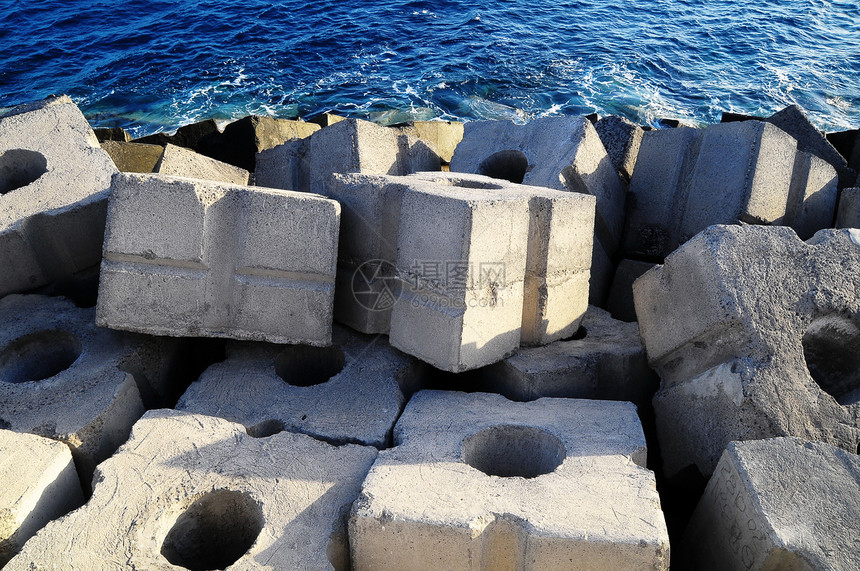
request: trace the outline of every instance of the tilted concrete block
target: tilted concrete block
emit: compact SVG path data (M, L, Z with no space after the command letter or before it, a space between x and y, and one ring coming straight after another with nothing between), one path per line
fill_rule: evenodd
M354 569L668 569L669 542L653 474L645 468L645 440L632 403L562 399L543 399L530 403L514 403L497 394L423 391L414 395L395 428L395 447L381 452L367 477L350 516L350 545Z
M512 400L529 401L543 397L563 397L631 401L640 406L650 406L650 401L660 381L648 365L644 348L639 338L639 329L635 323L626 323L613 319L607 311L590 305L577 335L542 347L524 348L501 361L482 370L482 387L487 391L501 394Z
M634 296L641 333L651 365L660 373L662 384L653 401L666 474L671 476L692 465L705 475L710 475L729 441L791 436L827 442L855 452L860 441L860 424L857 413L860 394L860 300L855 278L860 270L860 230L822 230L804 244L789 227L713 226L704 231L634 283Z
M275 342L328 345L330 341L340 207L335 201L309 194L162 176L120 173L113 180L97 308L97 322L102 326L159 335L224 337Z
M410 394L417 379L417 362L389 346L384 338L363 336L341 327L334 327L333 346L324 348L304 346L277 346L266 344L235 343L228 345L226 361L211 366L188 388L175 409L221 417L243 424L252 436L262 436L281 430L304 433L334 444L350 442L383 448L390 445L391 431L405 404L405 393Z
M101 143L101 148L107 152L119 171L124 172L150 173L154 172L164 150L163 146L148 144L110 140Z
M429 143L443 161L449 164L457 146L463 137L464 129L464 123L457 121L414 121L390 127L401 133L411 136Z
M65 444L39 436L0 430L0 475L4 484L0 492L0 566L4 565L36 532L51 520L65 514L85 503L80 483L69 449Z
M249 181L249 171L205 156L188 149L174 145L168 144L164 148L158 162L152 172L172 176L201 179L239 185L247 185Z
M291 140L270 149L263 150L256 155L255 185L264 187L289 190L306 191L310 188L310 179L309 166L306 157L309 146L309 138Z
M605 148L607 153L616 169L625 181L629 182L633 174L642 138L645 132L641 127L622 117L616 116L609 116L601 119L595 124L595 128Z
M111 175L118 172L107 153L101 149L91 128L75 104L66 95L12 108L0 117L0 269L0 295L28 290L74 274L97 264L100 260Z
M170 389L170 369L174 362L176 345L171 340L150 338L98 328L94 322L94 310L77 308L69 300L31 295L10 295L0 301L0 322L5 326L0 332L0 427L19 432L29 432L64 442L70 447L82 480L87 483L96 464L109 457L126 438L132 425L143 413L145 405L156 404Z
M838 198L837 177L834 168L822 159L810 153L799 151L796 155L786 212L783 223L792 227L801 239L806 240L812 237L818 230L832 227Z
M529 185L593 195L596 200L596 207L589 302L601 306L608 291L614 267L614 257L620 243L624 223L625 189L593 125L586 117L545 117L520 126L508 121L478 121L466 123L463 139L456 150L449 169L453 172L469 172Z
M264 438L252 438L242 426L222 419L168 410L149 411L134 427L130 439L118 453L98 467L94 493L86 505L41 530L7 566L7 570L39 568L47 563L68 570L178 569L349 569L345 514L360 491L361 482L377 455L376 448L352 445L335 447L304 435L283 432Z
M685 568L706 570L751 569L843 570L860 568L860 550L855 532L860 526L860 457L821 442L808 442L795 438L775 438L748 442L732 442L724 452L688 527L678 554L680 563L686 563Z
M644 273L654 267L655 263L627 259L623 259L618 265L607 302L607 308L615 319L630 322L637 321L635 310L632 287L633 283Z
M839 228L860 228L860 188L849 188L842 190L840 198L835 227Z

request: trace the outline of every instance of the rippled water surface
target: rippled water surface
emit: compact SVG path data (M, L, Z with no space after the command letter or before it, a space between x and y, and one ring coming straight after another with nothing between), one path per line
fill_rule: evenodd
M0 1L0 108L57 93L71 94L95 126L125 126L138 136L208 117L228 119L252 113L306 117L325 110L391 123L411 118L509 118L520 121L547 114L616 113L644 123L666 116L696 122L718 122L721 110L767 115L793 102L802 105L822 129L860 128L860 10L856 1L804 0L613 0L556 1L524 0L351 1L331 0L265 2L260 0L114 1Z

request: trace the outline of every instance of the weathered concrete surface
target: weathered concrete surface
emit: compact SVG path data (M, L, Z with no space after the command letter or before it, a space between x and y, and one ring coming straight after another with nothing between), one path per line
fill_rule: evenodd
M249 181L249 171L205 156L188 149L174 145L168 144L164 148L158 162L152 172L173 176L202 179L238 185L247 185Z
M71 99L61 96L13 108L0 117L0 269L0 295L28 290L71 275L97 264L100 260L111 175L117 171L108 154L102 150L91 128Z
M93 130L97 140L101 143L109 141L130 142L131 138L130 134L122 128L117 127L113 128L97 128Z
M65 442L70 447L83 482L88 481L96 464L111 455L126 438L132 425L143 413L145 404L157 403L171 388L170 368L175 358L175 345L171 340L151 338L112 331L97 327L94 322L94 310L77 308L69 300L32 295L10 295L0 301L0 323L5 324L0 333L0 426L18 432L28 432Z
M614 257L620 243L624 223L625 191L620 178L605 150L597 132L586 117L547 117L535 120L523 125L516 125L508 121L475 121L466 124L463 139L456 150L450 166L451 172L470 172L530 185L594 195L596 199L595 233L591 273L589 303L602 305L609 288L614 267Z
M160 145L109 140L101 143L101 148L107 152L117 169L121 172L153 173L165 149Z
M120 173L113 181L97 309L97 322L102 326L159 335L224 337L275 342L326 345L330 343L340 206L334 201L308 194L154 175Z
M860 188L848 188L842 190L840 198L835 227L838 228L860 228Z
M860 526L860 457L821 442L808 442L795 438L775 438L766 440L730 443L723 455L687 530L679 553L690 569L712 570L743 569L843 570L860 568L860 544L856 533Z
M18 551L25 542L49 521L63 515L83 504L84 498L69 448L65 444L35 435L18 433L0 429L0 475L4 484L0 492L0 567Z
M635 310L632 287L636 279L654 266L654 263L627 259L623 259L618 265L615 273L607 302L607 308L615 319L630 322L637 321Z
M613 319L607 311L590 305L581 324L582 331L571 339L558 341L542 347L524 348L501 361L485 368L482 372L482 385L486 391L501 394L512 400L529 401L543 397L563 397L631 401L640 406L648 406L659 384L658 376L649 368L644 348L639 338L639 329L635 323L626 323Z
M309 146L309 138L291 140L270 149L263 150L256 155L256 163L255 182L257 186L287 190L306 191L310 188L310 178L309 165L306 157Z
M642 138L645 132L641 127L622 117L616 116L609 116L600 119L594 126L603 144L610 159L624 181L629 183L633 173Z
M243 424L251 435L263 435L276 429L307 434L334 444L349 442L383 448L391 445L391 432L417 379L417 362L389 346L385 338L360 335L342 327L335 327L332 347L278 346L267 344L233 343L227 346L227 360L211 366L186 392L175 407L180 410L222 417Z
M652 471L643 468L646 454L644 437L632 403L545 398L531 403L513 403L496 394L421 391L412 398L395 429L395 447L380 453L366 480L350 517L350 546L355 570L372 569L668 569L669 542Z
M10 562L6 570L59 568L73 570L178 569L350 569L345 517L376 454L375 448L350 445L335 447L300 434L284 432L265 438L251 438L241 426L222 419L167 410L150 411L135 425L129 440L117 454L99 466L93 496L85 506L48 525L25 545L21 553Z
M451 162L456 147L463 138L464 124L458 121L412 121L410 122L391 126L391 128L399 132L422 140L430 144L433 149L446 164Z
M665 471L669 477L692 465L705 475L711 474L728 442L791 435L829 443L854 452L860 441L860 352L860 299L855 278L860 270L860 230L822 230L804 244L789 227L713 226L704 231L634 283L634 295L641 333L651 365L659 372L663 383L653 400Z
M807 152L797 151L784 222L795 230L801 239L808 240L819 230L832 227L839 194L837 184L838 178L832 166L817 156Z

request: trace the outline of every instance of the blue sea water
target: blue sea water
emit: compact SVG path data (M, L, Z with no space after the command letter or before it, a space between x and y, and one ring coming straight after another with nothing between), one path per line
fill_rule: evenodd
M0 1L0 108L58 93L69 93L95 126L123 126L139 136L210 117L226 120L252 113L304 117L326 111L391 123L413 118L439 117L449 119L509 118L520 122L544 115L597 113L622 115L643 124L663 116L699 123L718 122L722 110L767 115L793 102L802 106L821 129L860 128L860 4L855 0L434 0L304 0L42 1Z

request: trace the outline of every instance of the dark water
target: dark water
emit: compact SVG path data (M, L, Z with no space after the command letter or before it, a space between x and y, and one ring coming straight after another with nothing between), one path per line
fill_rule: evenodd
M790 103L800 103L822 129L860 128L860 8L855 0L596 0L547 2L518 0L350 1L327 0L266 2L259 0L124 1L0 1L0 108L54 93L69 93L96 126L124 126L139 136L209 117L232 119L251 113L306 117L325 110L391 123L411 118L510 118L521 122L542 115L587 113L620 114L644 124L666 116L700 123L718 121L722 110L768 115Z

